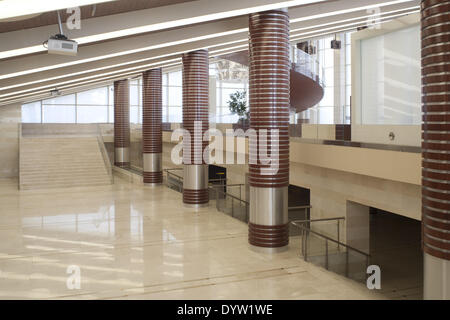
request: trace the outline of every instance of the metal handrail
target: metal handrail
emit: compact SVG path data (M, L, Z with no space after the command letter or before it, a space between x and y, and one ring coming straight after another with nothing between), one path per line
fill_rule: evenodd
M169 169L165 169L163 170L167 172L176 171L180 171L184 169L182 168L167 168Z
M344 247L352 250L358 253L367 257L370 257L370 254L364 252L360 250L350 246L337 240L333 239L332 238L319 233L313 230L309 229L308 229L303 226L298 225L292 222L294 225L305 230L314 234L325 239L326 240L333 242Z
M243 184L229 184L225 185L210 185L210 187L214 188L218 187L217 188L225 187L223 186L229 187L244 186L246 185ZM225 181L224 179L220 181Z
M219 191L216 189L213 190L217 193L218 192L219 192L223 194L227 197L229 197L233 199L234 200L244 203L246 205L250 204L249 203L241 198L228 193L227 192ZM224 186L228 187L230 187L227 185L222 186L209 186L210 190L211 189L218 187L224 187Z
M313 207L310 205L305 205L303 206L299 206L289 207L288 210L297 210L306 209L310 209Z
M295 48L296 53L296 57L294 59L293 66L296 71L301 73L306 76L317 82L323 86L325 85L325 78L324 69L320 67L319 61L309 54L297 48Z
M302 250L304 259L306 262L308 257L307 252L307 238L305 238L305 233L312 233L317 236L325 240L326 250L325 257L326 259L325 263L325 267L327 270L329 266L328 263L328 242L330 241L338 245L338 249L341 246L347 249L346 252L346 274L348 277L349 269L349 250L353 251L365 257L366 261L366 265L368 266L371 255L367 253L346 244L340 241L327 236L313 230L306 226L307 223L325 221L338 221L338 225L340 220L345 220L345 217L340 217L336 218L330 218L311 220L305 220L291 221L292 225L302 230Z
M172 171L179 171L184 169L182 168L172 168L168 169L164 169L168 175L172 175L178 178L182 179L184 177L171 172Z
M221 182L229 180L227 179L209 179L208 181L209 183L214 182ZM219 184L218 186L220 186Z
M170 169L164 169L164 171L166 171L167 176L166 183L169 188L171 188L170 181L170 176L172 176L176 178L180 182L184 181L183 180L183 176L178 175L172 172L172 171L176 171L183 170L183 168L174 168ZM183 188L183 186L178 186L175 184L172 185L175 186L179 192L182 192Z
M99 146L105 165L106 165L106 169L110 179L111 183L114 183L114 176L113 176L111 163L106 149L100 125L98 123L97 128L97 139Z
M337 217L335 218L325 218L319 219L301 220L297 220L291 222L294 224L300 223L315 222L330 221L341 220L345 220L345 217ZM310 208L312 207L310 206L306 206ZM297 207L293 207L291 208L295 208ZM299 208L301 208L300 206ZM289 209L291 209L290 207Z

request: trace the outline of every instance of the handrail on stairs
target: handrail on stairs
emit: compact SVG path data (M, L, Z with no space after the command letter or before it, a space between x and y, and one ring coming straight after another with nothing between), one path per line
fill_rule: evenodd
M107 172L109 176L111 184L115 183L114 182L114 177L112 171L112 166L106 149L101 129L100 124L97 124L97 139L102 156L106 167Z

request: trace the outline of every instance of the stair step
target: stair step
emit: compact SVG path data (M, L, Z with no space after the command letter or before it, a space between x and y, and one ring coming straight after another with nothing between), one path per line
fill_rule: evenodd
M106 167L104 158L96 137L30 137L26 138L22 138L20 145L20 188L25 190L30 189L44 189L99 185L104 185L111 184L111 178Z

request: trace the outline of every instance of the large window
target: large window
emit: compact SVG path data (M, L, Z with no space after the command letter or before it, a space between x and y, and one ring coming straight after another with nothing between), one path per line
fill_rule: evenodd
M41 123L42 121L42 110L41 101L36 101L38 102L34 102L26 104L22 106L22 122L25 123Z
M43 100L25 104L22 107L22 123L102 123L113 122L114 118L113 111L113 86L106 86L72 94Z
M235 123L239 120L239 116L231 113L228 104L230 100L230 95L234 94L234 93L243 91L248 92L248 81L247 68L238 64L228 63L220 63L220 67L217 63L210 63L210 77L213 76L216 80L215 85L216 89L215 96L215 107L216 123Z
M345 59L344 57L345 65L345 92L344 115L344 124L351 124L351 97L352 85L351 81L352 76L351 67L351 33L346 33L345 36L344 49L345 47Z
M337 39L341 41L342 46L340 50L331 49L331 41L336 38L332 36L313 41L311 42L317 49L317 54L314 56L317 60L319 64L319 70L323 70L322 78L324 86L324 96L318 105L298 115L298 119L302 119L302 122L307 122L315 124L350 124L351 76L351 33L342 33L337 35Z
M182 71L179 70L163 74L163 122L180 123L182 122Z
M27 123L114 123L114 89L111 85L72 94L29 103L22 106L22 122ZM180 67L178 70L163 73L162 81L162 99L163 109L162 116L163 122L182 123L182 72ZM248 86L247 81L231 80L219 80L215 63L210 64L210 74L216 77L216 101L211 103L216 103L216 123L234 123L238 122L238 116L230 113L228 106L229 96L237 91L246 91ZM130 123L142 123L142 78L130 80Z
M130 86L130 123L142 123L142 80L143 79L140 78L132 80L129 82Z
M216 92L216 119L217 123L236 123L240 118L236 115L231 113L228 106L228 103L230 99L230 95L239 91L247 91L247 83L240 82L236 81L231 82L227 81L217 81Z

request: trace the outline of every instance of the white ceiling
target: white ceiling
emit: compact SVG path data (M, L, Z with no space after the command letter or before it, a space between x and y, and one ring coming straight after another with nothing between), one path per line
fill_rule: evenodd
M369 17L375 12L373 8L379 8L382 21L387 21L403 15L418 11L420 0L351 0L313 1L233 0L199 0L178 4L83 20L81 30L72 30L67 34L81 43L77 57L48 55L40 44L56 31L54 26L45 26L31 29L0 33L0 105L46 98L52 88L58 87L63 93L83 87L94 86L138 74L145 70L160 66L180 64L180 53L208 47L211 56L246 49L248 38L248 13L288 6L291 23L291 41L298 41L366 25Z

